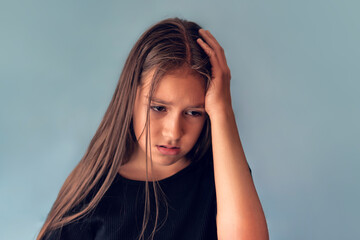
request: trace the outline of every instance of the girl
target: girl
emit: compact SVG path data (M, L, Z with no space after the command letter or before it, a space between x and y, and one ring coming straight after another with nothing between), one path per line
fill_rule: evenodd
M84 156L65 181L50 211L37 239L219 239L268 239L268 232L265 218L251 175L240 140L231 103L230 88L230 71L227 65L223 49L209 31L201 29L196 23L176 18L161 21L148 29L138 40L128 56L111 102Z

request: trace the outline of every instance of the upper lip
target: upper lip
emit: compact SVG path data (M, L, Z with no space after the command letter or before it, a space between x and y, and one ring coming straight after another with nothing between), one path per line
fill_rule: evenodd
M173 148L179 148L181 147L169 145L157 145L160 147Z

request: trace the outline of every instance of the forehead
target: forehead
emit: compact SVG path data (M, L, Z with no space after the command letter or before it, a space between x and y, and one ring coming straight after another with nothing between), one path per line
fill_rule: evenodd
M160 98L160 97L171 98L181 97L181 96L198 100L205 97L205 81L201 75L188 67L182 67L168 72L160 79L158 83L154 92L153 97ZM152 79L155 71L154 69L143 76L141 90L142 94L147 95L148 97Z

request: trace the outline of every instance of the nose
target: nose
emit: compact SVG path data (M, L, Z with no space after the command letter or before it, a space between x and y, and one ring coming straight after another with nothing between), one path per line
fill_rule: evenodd
M180 115L176 114L169 114L164 122L163 129L163 135L167 140L172 141L174 142L179 141L183 134L182 118Z

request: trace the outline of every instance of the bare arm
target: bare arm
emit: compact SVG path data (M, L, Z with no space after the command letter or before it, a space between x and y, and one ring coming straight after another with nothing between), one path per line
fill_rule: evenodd
M267 240L269 237L265 216L251 176L239 136L234 114L231 104L230 87L230 71L227 65L223 49L209 31L200 30L200 34L206 42L198 39L198 42L209 56L212 66L212 83L207 93L205 101L205 108L210 118L212 138L215 182L217 202L217 227L218 237L220 240L241 239Z

